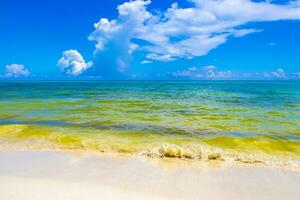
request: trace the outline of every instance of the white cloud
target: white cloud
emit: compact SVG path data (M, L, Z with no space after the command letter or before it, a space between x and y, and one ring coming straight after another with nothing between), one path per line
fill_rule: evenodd
M229 70L225 71L219 71L216 66L210 65L202 67L190 67L186 69L182 70L179 70L168 74L170 75L177 78L192 79L228 79L261 80L277 80L281 79L288 80L292 80L299 79L300 77L300 72L288 73L285 72L282 68L278 68L278 69L274 71L254 72L233 73L233 72Z
M143 64L150 64L152 62L148 60L144 60L140 63Z
M297 78L296 75L296 73L285 73L285 72L282 68L278 68L276 71L272 71L256 72L245 72L240 75L241 78L248 79L282 79L290 79Z
M181 71L180 70L172 73L173 76L176 77L186 78L197 79L228 79L232 78L232 72L228 70L229 71L218 71L216 66L208 65L210 66L198 67L192 67L185 69Z
M141 33L144 28L144 22L153 16L146 10L146 6L152 1L148 0L137 0L135 1L126 2L118 6L118 11L119 15L117 19L111 20L106 18L102 18L96 23L94 25L95 30L90 34L88 40L96 42L95 49L94 53L97 54L101 52L110 48L115 55L116 53L116 63L118 67L118 71L122 72L126 69L127 65L128 58L135 50L139 49L139 45L130 41L137 35Z
M79 52L75 50L68 50L63 52L63 57L59 59L58 63L56 64L60 67L61 67L64 72L69 75L73 75L76 76L82 73L87 70L87 69L93 65L93 63L91 62L86 63L85 61Z
M30 72L26 69L24 65L20 64L9 64L11 65L6 65L6 74L3 76L8 78L15 77L13 78L22 77L26 77L30 75Z
M216 66L210 65L208 66L203 67L203 70L208 71L215 70L216 68Z
M153 60L156 60L164 62L171 61L175 59L170 55L161 55L153 54L149 54L145 56L147 57L146 58Z
M300 19L300 1L290 1L285 4L276 4L271 1L264 1L256 2L249 0L217 0L213 1L203 0L189 0L194 4L187 8L180 8L177 3L172 4L170 8L163 12L152 13L146 9L151 2L150 0L136 0L121 4L118 8L119 15L117 19L110 20L103 18L94 25L95 31L89 36L89 40L96 42L96 48L95 52L101 52L106 48L110 48L109 44L114 44L114 47L123 52L121 56L127 56L135 51L142 51L146 53L146 58L165 62L181 58L191 58L205 55L213 49L226 42L231 37L241 37L251 33L261 31L254 28L240 28L240 26L252 22L286 20Z
M285 78L285 73L283 69L280 68L276 70L277 71L271 72L272 77L277 78Z

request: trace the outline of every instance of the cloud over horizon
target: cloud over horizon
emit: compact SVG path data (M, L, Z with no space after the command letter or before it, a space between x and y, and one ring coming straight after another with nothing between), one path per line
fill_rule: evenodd
M190 67L181 71L179 70L175 72L171 73L172 76L178 78L199 79L228 79L232 78L232 72L229 70L225 71L221 71L217 70L217 67L212 65L207 65L209 66L199 67Z
M181 79L200 80L256 80L298 80L300 77L300 72L289 73L285 72L285 70L281 68L277 68L276 70L272 71L250 72L242 72L244 73L235 72L231 70L218 70L219 67L211 65L207 65L209 66L198 67L194 66L195 67L189 67L185 69L172 72L168 72L168 77L172 78L173 77Z
M285 74L284 70L280 68L279 68L275 71L271 72L272 77L277 78L285 78L286 77Z
M86 63L84 59L80 53L76 50L67 50L63 52L63 56L61 57L57 63L57 64L66 74L75 76L79 75L84 72L93 65L93 62L88 62Z
M20 64L9 64L11 65L6 65L6 72L4 76L4 77L9 78L13 78L28 77L30 74L30 72L26 69L24 65Z

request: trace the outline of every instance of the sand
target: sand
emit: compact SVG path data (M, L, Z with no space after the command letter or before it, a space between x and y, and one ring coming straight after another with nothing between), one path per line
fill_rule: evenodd
M146 160L126 157L102 156L89 153L80 154L67 152L6 151L0 151L0 200L7 200L57 200L130 199L182 199L186 200L193 199L217 200L226 199L257 199L271 200L282 199L300 199L300 172L254 165L226 165L216 162L193 164L186 162Z

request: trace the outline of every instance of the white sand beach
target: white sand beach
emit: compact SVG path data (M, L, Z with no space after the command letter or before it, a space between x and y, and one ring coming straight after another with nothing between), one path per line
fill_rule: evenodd
M18 151L1 151L0 156L0 200L46 200L50 199L63 200L124 199L210 199L214 200L229 199L260 199L269 200L284 199L295 200L300 198L300 172L253 165L230 166L218 163L195 164L172 162L150 160L144 161L136 158L105 156L84 153L50 152Z

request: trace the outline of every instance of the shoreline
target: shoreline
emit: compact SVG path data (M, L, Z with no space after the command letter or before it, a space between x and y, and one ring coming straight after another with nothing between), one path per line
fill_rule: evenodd
M61 199L94 199L98 198L111 199L205 199L263 199L297 199L300 195L300 172L266 167L257 165L229 165L216 161L194 166L185 163L171 162L158 163L134 158L87 153L44 151L0 151L0 183L0 199L10 200Z
M160 157L150 156L146 153L141 153L104 151L100 151L95 149L75 148L65 148L60 146L56 144L45 141L29 141L31 140L15 142L17 141L6 141L0 140L0 152L13 152L17 151L22 152L49 152L74 153L79 155L84 154L103 157L117 158L134 159L155 163L165 164L166 162L171 163L175 165L179 164L195 166L210 165L210 163L220 163L217 165L232 166L258 166L260 167L280 169L294 171L300 171L300 160L296 159L286 159L284 160L280 157L272 156L264 157L260 155L262 154L257 154L257 158L251 156L245 157L234 157L228 159L224 159L222 152L222 150L215 150L210 152L206 159L196 159L185 157L176 157L165 155L167 156ZM269 160L265 159L268 158Z

